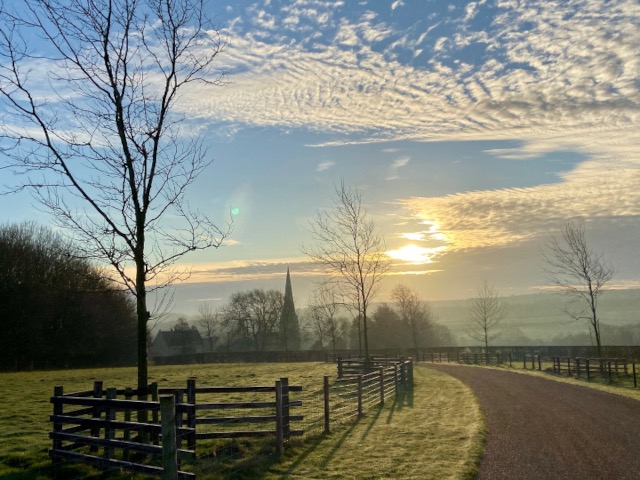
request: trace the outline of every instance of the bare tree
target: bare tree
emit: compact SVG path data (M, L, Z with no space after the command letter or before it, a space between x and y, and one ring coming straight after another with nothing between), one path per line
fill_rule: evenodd
M219 330L221 322L221 314L210 305L206 304L199 305L199 314L197 318L196 323L203 335L207 340L209 344L209 352L213 352L213 348L218 339L217 333Z
M401 321L404 325L416 351L418 350L420 342L429 328L434 324L433 315L430 306L420 300L417 294L405 285L399 284L392 291L391 295L396 307L399 312Z
M494 336L493 330L503 321L506 315L506 307L497 290L485 281L475 297L471 301L470 314L470 318L472 325L468 333L472 338L483 343L485 347L485 353L488 355L489 342Z
M605 259L602 253L597 253L590 248L586 239L584 221L571 221L566 223L560 234L552 237L548 242L547 251L543 256L546 266L546 271L551 281L560 291L569 297L577 308L568 307L566 312L575 321L588 321L590 331L595 338L599 356L602 356L601 345L602 341L601 337L600 320L597 311L599 296L603 293L605 285L613 277L615 270Z
M357 310L359 325L362 321L362 338L364 342L364 356L368 358L367 316L369 304L377 292L380 282L390 265L389 260L384 251L384 243L382 237L378 234L373 221L368 218L361 194L354 188L348 187L342 181L339 186L335 186L335 193L332 210L319 210L313 221L310 222L310 231L316 244L310 247L303 247L303 252L326 269L326 271L351 301L351 305Z
M232 295L229 303L223 313L223 321L226 328L241 342L252 346L256 350L265 350L270 342L275 346L275 341L284 303L284 296L281 291L255 289L247 292L237 292Z
M326 283L322 283L314 293L308 305L310 313L309 313L312 325L317 334L322 345L324 336L329 336L334 354L335 356L338 342L343 334L344 326L344 319L338 317L341 302L332 284Z
M229 225L220 230L207 216L189 207L184 198L187 189L211 162L200 138L183 132L184 117L175 110L180 92L192 83L221 84L221 77L214 69L214 60L225 47L204 13L206 0L23 0L3 4L0 21L0 91L5 123L0 132L0 146L13 173L22 177L17 188L28 188L43 205L51 211L60 225L73 230L83 242L86 256L108 262L135 297L137 305L138 388L147 386L147 323L151 315L146 294L154 287L163 287L185 275L171 266L190 251L220 246L229 231Z

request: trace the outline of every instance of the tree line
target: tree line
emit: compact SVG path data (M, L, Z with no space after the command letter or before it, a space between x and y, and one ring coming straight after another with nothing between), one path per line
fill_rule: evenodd
M81 257L71 243L47 228L30 223L0 225L0 369L9 370L131 364L135 362L136 328L135 305L130 296L118 289L103 272Z
M199 314L191 325L182 317L171 330L184 333L197 328L204 340L206 351L248 351L313 349L335 352L346 349L357 350L361 342L359 338L358 317L327 290L325 285L314 292L308 306L301 310L300 319L293 308L294 316L289 318L288 297L293 306L290 287L284 291L256 289L233 293L226 305L218 309L208 305L201 306ZM392 292L393 303L378 304L370 317L368 333L369 347L374 350L394 350L400 352L410 352L421 348L437 346L453 346L455 342L448 328L438 323L428 303L421 301L416 292L403 285L398 285Z

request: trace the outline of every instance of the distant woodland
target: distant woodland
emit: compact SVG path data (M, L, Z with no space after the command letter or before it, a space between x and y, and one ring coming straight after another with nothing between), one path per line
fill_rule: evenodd
M35 368L58 368L135 363L136 350L135 307L128 294L115 288L114 284L97 268L77 255L72 245L49 229L28 223L0 226L0 333L0 370L15 370Z

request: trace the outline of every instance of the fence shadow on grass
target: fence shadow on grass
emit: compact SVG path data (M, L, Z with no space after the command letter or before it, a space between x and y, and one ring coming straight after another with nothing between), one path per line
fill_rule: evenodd
M397 392L392 403L388 413L386 423L391 423L393 419L394 414L400 411L406 407L413 408L414 398L414 388L407 388Z
M236 480L245 479L262 478L268 469L279 462L279 458L271 442L244 440L237 439L232 442L212 449L211 453L200 455L196 472L197 477L201 475L216 479L231 479Z
M333 446L321 464L321 468L326 468L331 461L335 455L340 449L346 440L360 423L363 419L358 419L342 432L338 440L334 442ZM326 441L330 441L330 437L325 437Z

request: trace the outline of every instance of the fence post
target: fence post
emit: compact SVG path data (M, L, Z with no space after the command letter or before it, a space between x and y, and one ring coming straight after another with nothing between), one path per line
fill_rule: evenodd
M161 479L165 480L176 480L178 476L177 449L176 406L174 395L161 395L159 399L160 400L161 416L162 444L162 465L163 471Z
M329 385L329 375L324 375L323 385L324 395L324 433L329 435L330 431L330 411L329 392L330 394Z
M133 397L133 391L131 387L127 387L125 390L125 400L131 400ZM131 422L131 410L127 408L124 412L124 422ZM131 437L131 432L129 428L125 428L123 435L123 440L130 441ZM123 449L123 461L130 461L130 451L127 449Z
M510 351L508 355L509 361L509 366L511 369L512 365L512 355Z
M580 378L581 372L580 358L576 358L575 362L576 364L576 369L577 377Z
M54 399L53 402L53 415L55 416L63 414L64 405L60 399ZM63 386L54 386L54 397L62 397L64 393ZM54 418L53 425L53 432L61 432L64 426ZM62 441L58 439L53 439L53 451L58 450L62 448ZM54 457L54 466L60 463L59 457Z
M587 379L589 382L590 378L590 360L588 359L586 359L586 369Z
M196 377L192 377L187 380L187 403L193 406L188 408L187 413L187 426L194 430L188 435L187 445L189 450L195 450L196 446L196 436L195 432L196 426L196 411L195 407L196 403Z
M289 383L287 377L281 378L282 394L282 415L283 437L286 442L290 437L290 398Z
M342 378L343 376L343 370L342 357L338 357L337 361L338 367L338 378Z
M398 365L396 364L393 365L394 371L394 382L395 390L394 394L396 395L398 394L399 382Z
M612 361L608 361L608 383L611 384L612 382L611 362Z
M284 448L283 421L282 396L282 387L281 380L277 380L276 383L276 447L278 455L282 455Z
M363 385L362 374L357 375L357 414L358 418L362 418L363 414Z
M409 385L408 383L409 388L413 388L413 360L411 359L409 359L408 368L408 377Z
M149 385L149 392L151 396L151 401L155 402L159 402L158 390L158 386L157 382L154 382ZM158 410L153 410L151 414L152 422L154 424L160 423L159 412ZM151 433L151 440L154 445L158 445L160 441L160 436L156 433ZM139 435L143 441L147 438L145 433L141 430Z
M384 382L384 367L379 367L379 371L380 379L379 377L380 398L380 406L384 406L385 401Z
M107 406L105 410L105 420L108 422L114 421L116 417L116 408L111 406ZM115 437L115 432L112 426L108 423L105 429L105 440L113 440ZM106 394L106 400L112 400L116 399L117 393L116 388L108 388ZM114 448L109 446L105 446L104 455L105 458L109 459L113 458L114 454Z
M183 425L183 412L178 412L177 406L184 403L184 394L182 390L177 390L174 392L175 410L175 414L176 436L176 445L179 450L182 445L182 440L181 435L179 430Z
M102 398L103 390L103 381L94 381L93 394L93 398ZM99 419L101 415L101 407L97 406L93 406L92 418ZM91 436L96 437L100 437L100 427L95 426L91 428ZM98 446L93 445L89 448L91 452L95 452L98 450Z

